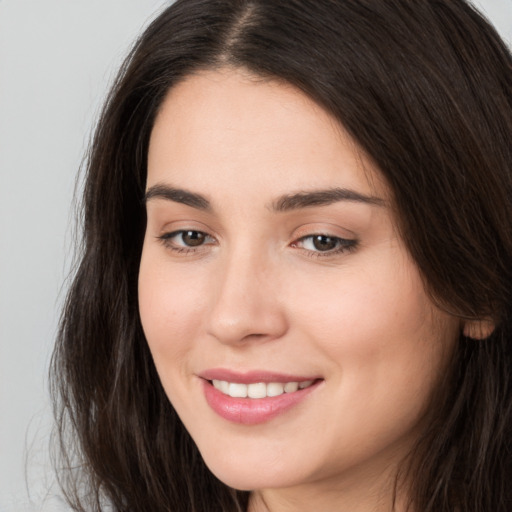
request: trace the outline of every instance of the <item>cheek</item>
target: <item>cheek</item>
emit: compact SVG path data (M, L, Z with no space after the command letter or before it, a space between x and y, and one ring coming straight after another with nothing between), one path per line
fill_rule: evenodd
M458 321L434 309L424 291L420 277L413 266L399 268L391 263L388 271L369 275L356 271L343 273L339 280L327 280L310 289L310 294L296 293L296 316L303 331L315 346L315 353L322 353L322 361L329 361L328 380L331 392L318 405L324 416L331 418L324 428L325 438L340 439L332 449L334 466L348 454L356 459L362 457L409 435L416 435L429 405L432 393L438 384L458 335Z
M373 352L384 344L384 339L394 338L393 333L403 332L411 334L422 325L427 314L427 303L424 299L424 294L417 291L416 284L395 274L392 278L376 271L372 276L358 269L350 269L342 272L337 276L328 275L324 281L316 278L314 284L306 279L297 279L294 298L296 317L304 319L304 324L314 328L318 338L323 340L333 349L345 347L351 350L363 351L367 348Z
M158 372L165 367L165 373L161 373L163 384L167 378L171 378L173 369L182 367L186 360L186 356L192 345L191 341L195 338L199 328L204 300L196 283L191 283L179 272L179 268L172 269L152 254L143 252L139 274L139 308L142 326Z
M301 286L302 292L296 289L296 317L301 323L301 328L331 362L333 374L346 398L362 396L386 403L386 399L409 401L411 405L424 403L430 395L446 363L459 332L459 321L435 309L424 291L421 278L414 264L401 254L390 253L390 257L376 262L370 266L349 269L340 273L337 279L316 280L315 287L304 281Z

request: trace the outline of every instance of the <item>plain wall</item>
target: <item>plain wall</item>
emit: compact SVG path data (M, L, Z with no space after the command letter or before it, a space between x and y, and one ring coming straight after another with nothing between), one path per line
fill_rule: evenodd
M94 120L117 67L137 34L162 6L171 4L162 0L0 0L0 412L0 511L28 511L27 481L34 507L29 510L41 510L40 504L53 479L48 460L48 448L51 417L47 388L47 369L61 305L66 288L65 279L72 259L73 195L76 177ZM506 39L512 41L512 0L477 0L477 4L488 14ZM58 510L55 506L44 510Z
M76 177L94 120L97 116L102 100L119 64L141 29L166 2L162 0L0 0L0 420L0 510L20 512L27 498L26 479L34 503L39 503L53 478L48 462L48 447L51 418L47 388L47 368L66 286L65 280L71 261L74 223L72 202Z

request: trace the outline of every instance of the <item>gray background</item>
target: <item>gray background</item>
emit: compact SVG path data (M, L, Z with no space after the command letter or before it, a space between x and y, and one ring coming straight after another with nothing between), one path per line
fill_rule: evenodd
M91 129L108 86L135 36L160 9L172 2L161 0L0 0L0 412L0 511L40 510L53 480L49 467L48 448L51 418L47 389L47 367L66 285L65 280L72 258L73 211L72 206L76 176ZM512 0L475 0L508 41L512 41ZM60 510L56 501L49 500L44 510Z

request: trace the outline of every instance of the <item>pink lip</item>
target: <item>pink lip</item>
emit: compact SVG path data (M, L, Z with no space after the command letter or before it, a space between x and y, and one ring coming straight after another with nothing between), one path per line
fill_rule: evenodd
M206 380L219 380L237 383L247 384L265 382L263 383L276 382L282 383L293 382L303 382L311 380L316 380L322 377L318 376L302 376L257 370L241 373L226 369L219 368L217 369L210 369L200 373L198 376Z
M204 394L208 405L221 417L231 422L248 425L253 425L267 422L290 409L301 402L321 384L322 380L318 380L307 388L291 393L284 393L278 396L258 399L244 398L234 398L224 394L215 388L210 381L214 379L247 384L261 382L302 382L316 379L309 377L300 377L264 372L252 372L240 374L226 370L210 370L201 374Z

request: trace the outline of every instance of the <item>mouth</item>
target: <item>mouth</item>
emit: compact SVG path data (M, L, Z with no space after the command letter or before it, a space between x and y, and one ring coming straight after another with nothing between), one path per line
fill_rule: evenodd
M288 393L293 393L299 390L305 389L313 385L316 380L294 381L284 383L280 382L270 382L268 383L262 382L247 384L214 379L209 381L213 387L225 395L235 398L241 398L260 399L270 397L276 397Z
M246 425L253 425L267 422L300 404L324 382L323 378L300 377L272 374L265 372L254 372L247 374L236 374L232 372L223 370L212 370L200 375L203 385L203 392L207 403L213 411L222 418L230 422Z

